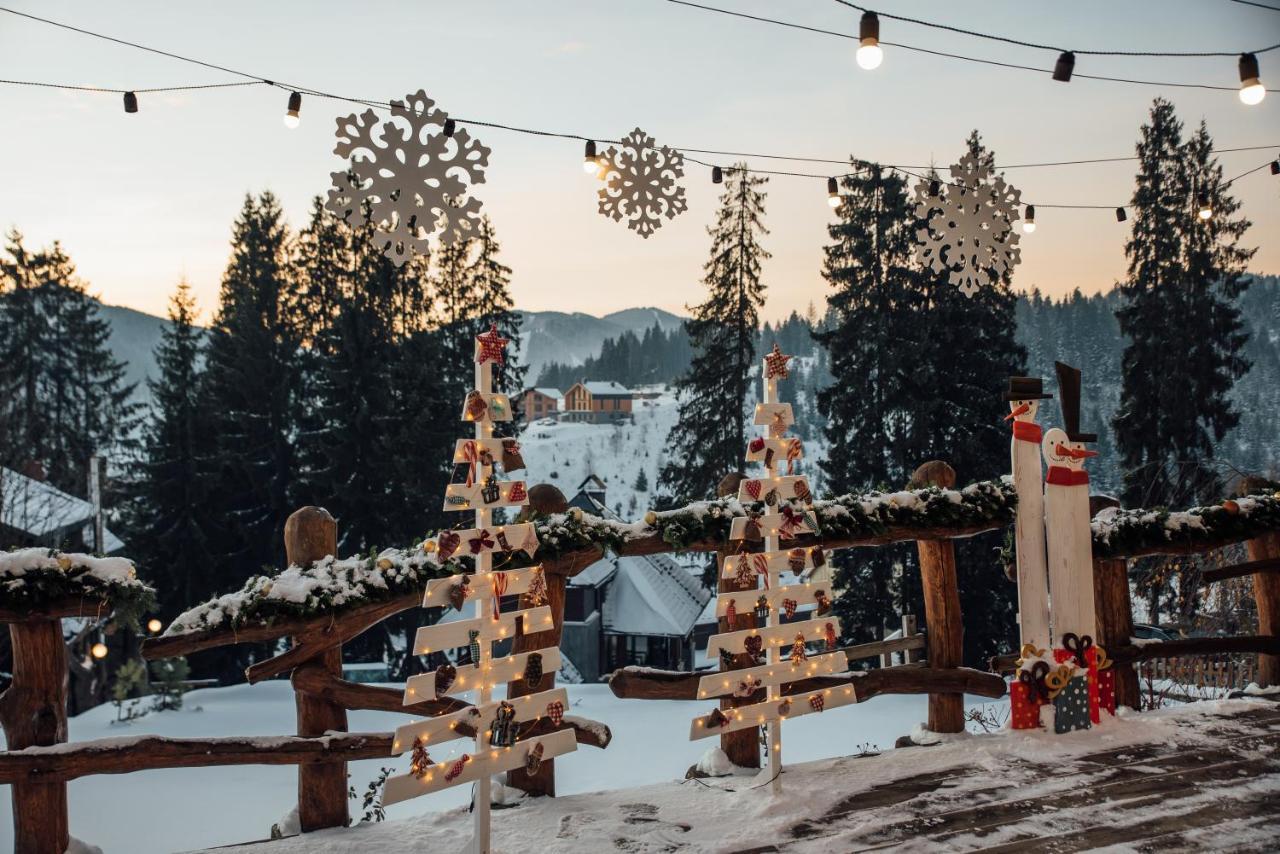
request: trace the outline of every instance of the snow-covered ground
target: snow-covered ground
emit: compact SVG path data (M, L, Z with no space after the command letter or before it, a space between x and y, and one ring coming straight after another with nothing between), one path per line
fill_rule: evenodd
M112 854L158 854L268 838L272 824L284 817L296 802L296 769L282 766L230 766L149 771L119 776L84 777L69 783L71 834ZM557 762L557 789L563 795L659 784L688 796L693 783L681 788L675 784L715 740L687 741L690 719L712 707L709 702L620 700L604 685L568 685L572 714L601 721L612 727L613 741L607 750L584 747ZM280 680L253 686L244 685L190 692L181 711L150 714L126 726L113 725L114 707L106 704L70 720L71 741L146 734L180 737L283 735L295 731L294 697L287 682ZM856 754L863 743L886 749L927 716L925 696L882 696L865 703L806 717L784 727L784 756L789 763ZM461 828L470 787L463 786L388 808L389 822L431 813L424 827L447 826ZM387 765L402 771L409 765L407 756L351 763L351 783L359 793ZM410 717L379 712L351 712L348 719L351 731L389 731ZM0 851L12 849L11 803L0 797ZM431 750L437 762L467 749L460 739L453 750ZM422 831L397 823L407 841ZM497 811L494 826L501 826L514 812ZM982 705L982 698L970 698L972 706Z

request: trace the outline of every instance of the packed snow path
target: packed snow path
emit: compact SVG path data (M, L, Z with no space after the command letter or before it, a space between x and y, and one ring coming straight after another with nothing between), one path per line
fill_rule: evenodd
M750 776L692 780L527 802L495 814L494 843L497 851L553 850L557 852L821 852L874 850L983 851L1079 851L1120 844L1127 850L1194 851L1202 850L1271 851L1280 829L1280 705L1259 699L1204 702L1109 720L1099 729L1062 736L1006 730L992 735L950 737L941 744L888 751L879 755L822 760L785 767L783 796L773 797ZM465 807L448 812L219 850L244 854L346 854L373 850L390 853L459 849L471 830Z

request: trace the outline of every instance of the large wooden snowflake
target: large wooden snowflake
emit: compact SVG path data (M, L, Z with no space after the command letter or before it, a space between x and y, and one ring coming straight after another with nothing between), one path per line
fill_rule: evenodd
M626 218L628 227L647 238L662 225L662 216L671 219L688 208L684 188L675 181L683 175L684 158L679 152L666 146L658 147L654 139L637 127L624 140L621 148L612 146L604 152L605 186L598 191L599 212L617 221Z
M470 187L483 182L491 150L469 135L465 127L447 135L443 132L448 117L422 90L392 104L390 121L380 121L374 110L337 119L335 154L351 160L348 168L331 174L333 184L324 207L356 227L373 222L377 229L377 244L397 266L403 265L415 252L425 252L430 237L438 232L441 242L448 244L473 235L479 221L481 202L466 193Z
M994 174L989 161L969 153L950 168L951 179L936 196L930 194L930 180L920 180L915 189L917 217L927 221L927 226L917 231L917 251L921 260L935 273L944 275L967 296L972 297L980 287L995 283L1020 262L1019 236L1012 224L1019 219L1020 191L1005 182L1003 176Z

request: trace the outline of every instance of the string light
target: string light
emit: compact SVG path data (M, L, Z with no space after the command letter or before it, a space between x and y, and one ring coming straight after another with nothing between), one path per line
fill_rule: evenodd
M90 652L93 658L98 659L102 659L106 657L108 653L108 649L105 643L99 641L92 645Z
M600 168L600 164L598 159L596 145L592 139L585 142L585 150L583 164L584 171L589 174L595 174Z
M1035 213L1035 205L1027 205L1023 225L1024 232L1030 234L1036 230Z
M162 622L157 618L152 618L147 622L147 627L150 632L154 634L159 632L162 628Z
M1125 208L1122 206L1116 208L1115 214L1117 222L1125 222L1127 218L1127 214Z
M1212 209L1206 192L1202 190L1198 193L1197 197L1198 215L1200 219L1207 220L1212 217Z
M879 18L875 12L867 11L861 16L859 31L859 41L860 45L856 52L856 60L859 66L865 70L873 70L879 67L883 60L883 51L879 44Z
M1238 65L1241 84L1239 95L1241 102L1247 105L1257 105L1265 98L1266 90L1260 80L1259 65L1255 53L1242 53L1239 58Z
M283 120L284 125L288 128L292 129L297 127L300 122L301 94L295 91L290 94L287 105L287 110Z
M1075 54L1069 51L1064 51L1057 59L1052 75L1053 80L1061 82L1070 82L1073 73L1075 62Z
M124 93L123 98L124 108L126 113L138 113L138 104L136 94L132 91L128 91Z
M839 207L841 200L838 189L837 179L834 177L830 177L827 182L828 198L828 204L833 209Z
M720 166L713 166L711 172L712 184L721 184L723 180L722 170Z

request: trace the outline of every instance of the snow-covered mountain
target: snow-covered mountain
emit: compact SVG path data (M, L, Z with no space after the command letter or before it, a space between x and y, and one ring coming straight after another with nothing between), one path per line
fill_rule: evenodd
M588 358L599 355L603 342L608 338L617 338L628 330L640 336L657 322L664 331L671 331L683 324L683 318L658 308L631 308L598 317L582 313L567 313L554 311L522 312L521 359L530 367L526 375L531 381L538 376L547 363L555 361L565 364L580 364Z
M162 332L168 323L166 319L128 308L103 304L100 309L102 315L111 326L110 347L116 358L124 362L126 382L135 384L135 398L144 401L151 399L146 380L156 376L155 349L160 340Z

